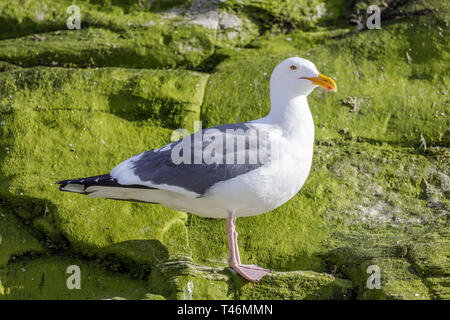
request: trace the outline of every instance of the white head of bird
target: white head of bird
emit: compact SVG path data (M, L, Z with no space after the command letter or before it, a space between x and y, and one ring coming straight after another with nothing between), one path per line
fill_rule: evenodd
M272 73L270 81L270 88L271 94L282 95L286 98L294 98L298 96L307 96L318 86L322 87L330 91L336 91L336 85L333 79L320 74L315 66L311 61L297 57L292 57L285 60L276 66Z

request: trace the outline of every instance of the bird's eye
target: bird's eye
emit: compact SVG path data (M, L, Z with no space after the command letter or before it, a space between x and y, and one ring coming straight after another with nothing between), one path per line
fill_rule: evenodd
M298 68L294 65L291 65L290 68L291 70L295 70Z

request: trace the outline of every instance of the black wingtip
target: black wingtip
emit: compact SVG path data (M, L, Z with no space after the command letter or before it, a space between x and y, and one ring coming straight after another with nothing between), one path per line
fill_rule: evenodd
M61 180L63 181L58 181L54 183L60 185L60 190L68 184L72 182L74 180Z
M156 188L140 185L122 185L118 183L117 179L112 178L109 174L100 175L89 177L66 180L55 182L60 185L59 190L64 191L70 191L68 190L61 190L69 184L74 184L81 185L85 187L85 189L91 186L115 187L137 188L138 189L156 189Z

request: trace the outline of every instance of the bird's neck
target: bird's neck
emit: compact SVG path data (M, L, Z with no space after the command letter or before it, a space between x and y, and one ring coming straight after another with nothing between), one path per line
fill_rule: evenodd
M264 122L279 126L285 136L290 136L296 139L299 137L314 137L314 125L312 116L308 105L306 96L273 95L271 97L271 111L266 117L261 119Z

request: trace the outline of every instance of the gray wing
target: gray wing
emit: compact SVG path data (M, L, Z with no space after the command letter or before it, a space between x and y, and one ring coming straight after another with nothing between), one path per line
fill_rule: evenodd
M264 165L271 156L266 150L270 150L268 140L263 141L257 129L252 124L244 123L240 124L228 124L202 130L203 141L199 144L195 142L195 133L160 149L150 150L128 160L127 172L121 171L121 175L132 174L147 185L152 187L165 186L179 187L190 192L194 192L200 196L204 195L209 188L218 182L228 180L247 173ZM195 154L199 151L216 158L208 163L204 160L199 163L195 163ZM177 151L176 156L185 160L180 163L174 160L174 151ZM255 131L257 135L257 143L254 142ZM220 153L222 153L222 161L220 161ZM222 139L222 145L217 142ZM212 144L217 148L211 148ZM264 148L264 152L260 151Z

